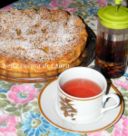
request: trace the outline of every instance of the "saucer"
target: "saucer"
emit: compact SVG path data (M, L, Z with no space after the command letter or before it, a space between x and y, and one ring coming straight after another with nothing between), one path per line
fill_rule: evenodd
M57 127L65 131L75 132L82 133L86 133L98 131L109 128L110 127L117 122L120 118L122 114L124 109L124 105L123 100L121 101L120 105L116 108L112 110L105 112L99 119L94 121L94 122L79 124L72 123L65 120L59 116L56 110L55 105L57 94L57 80L54 80L46 85L41 91L39 95L38 102L41 113L48 122ZM109 92L112 93L117 93L121 98L122 96L120 92L119 92L117 88L112 85L110 88ZM116 102L112 99L109 99L106 105L106 106L110 106L114 104Z

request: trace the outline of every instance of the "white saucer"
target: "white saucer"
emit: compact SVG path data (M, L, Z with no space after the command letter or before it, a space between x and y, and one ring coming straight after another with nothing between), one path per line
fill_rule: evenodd
M124 109L124 105L123 100L120 105L120 106L112 110L108 111L105 113L104 113L102 117L95 121L87 124L77 124L71 123L63 119L59 116L58 115L55 108L55 105L57 93L57 80L55 80L49 83L49 84L45 86L40 93L38 100L39 107L41 112L46 119L48 121L53 125L59 128L64 130L65 131L76 132L81 133L85 133L97 131L104 129L106 129L110 127L117 122L120 118L122 114ZM122 97L119 91L112 85L110 89L110 93L117 93ZM114 102L111 98L107 103L107 105L112 105Z

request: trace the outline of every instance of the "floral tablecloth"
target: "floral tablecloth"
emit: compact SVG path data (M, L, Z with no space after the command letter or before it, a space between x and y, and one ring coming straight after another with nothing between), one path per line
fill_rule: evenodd
M120 120L114 125L110 128L106 130L99 131L94 133L84 134L80 134L68 132L65 132L53 126L46 121L40 113L38 106L38 100L37 102L38 95L41 89L45 84L43 83L21 83L9 82L1 80L0 81L0 136L128 136L128 69L125 74L120 78L112 80L114 85L119 89L122 94L125 101L125 109L123 114ZM100 6L104 6L107 4L112 4L112 0L105 1L107 0L20 0L17 2L7 6L0 10L9 10L10 8L14 8L21 9L34 7L41 6L45 6L52 9L64 9L75 14L77 14L83 17L85 21L93 30L96 34L96 13L98 9Z

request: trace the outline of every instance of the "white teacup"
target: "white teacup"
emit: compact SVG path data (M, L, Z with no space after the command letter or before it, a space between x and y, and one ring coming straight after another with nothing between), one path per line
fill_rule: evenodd
M60 74L58 78L58 83L57 88L58 88L56 105L56 109L58 114L64 119L73 123L89 123L94 121L100 117L103 113L109 110L111 110L117 107L120 103L120 98L115 94L107 94L106 96L107 83L105 78L102 74L95 70L90 68L84 67L76 67L68 69ZM68 81L69 81L74 79L87 79L92 81L96 83L101 88L101 92L98 94L94 96L82 98L74 96L68 94L62 89L62 85L63 85ZM111 98L115 100L116 104L113 104L113 106L107 107L105 109L104 105L108 102L106 100L109 98Z

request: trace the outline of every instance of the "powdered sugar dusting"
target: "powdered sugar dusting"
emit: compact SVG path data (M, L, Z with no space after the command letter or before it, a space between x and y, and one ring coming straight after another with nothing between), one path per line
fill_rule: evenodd
M84 26L79 27L75 25L75 22L78 17L74 16L75 15L70 15L64 11L59 13L60 18L53 12L49 10L45 9L41 9L37 11L30 9L32 10L16 10L12 9L12 10L7 12L3 11L0 12L0 54L4 53L5 54L15 57L23 59L27 59L35 61L43 61L50 60L54 59L63 55L69 51L71 51L74 45L79 39L80 27L84 28Z

